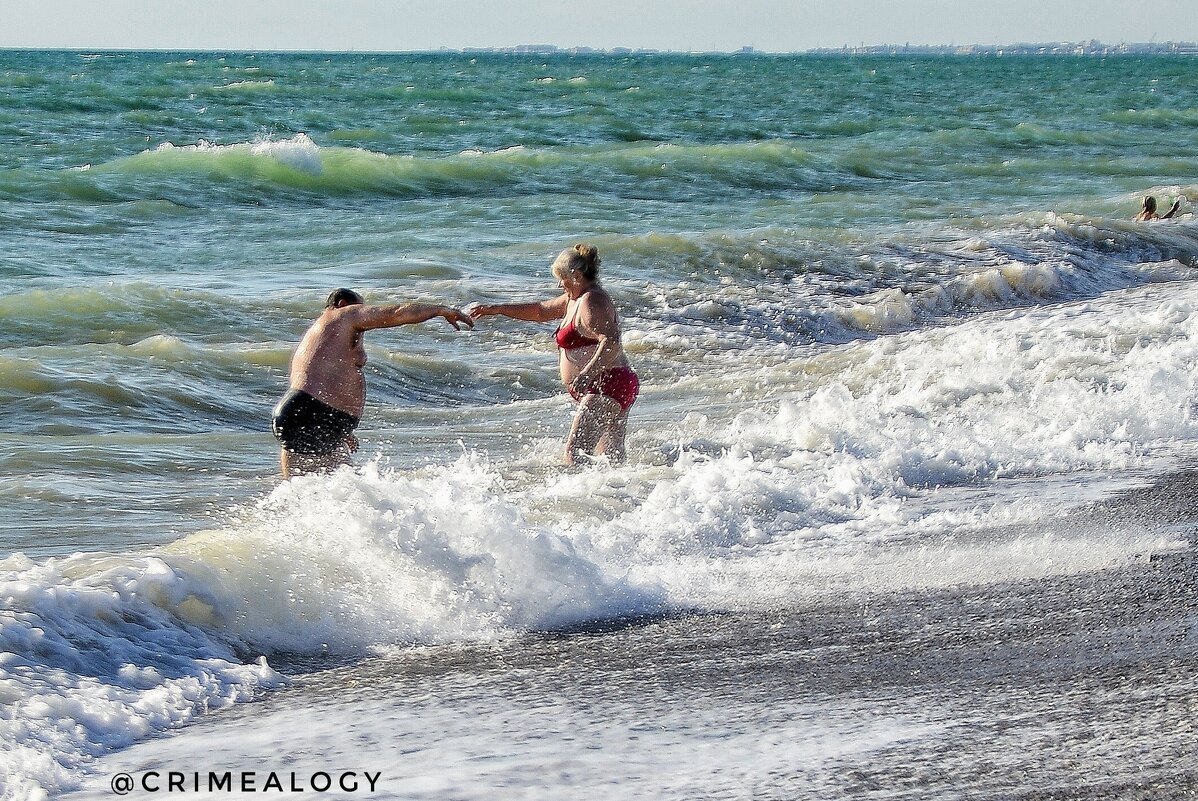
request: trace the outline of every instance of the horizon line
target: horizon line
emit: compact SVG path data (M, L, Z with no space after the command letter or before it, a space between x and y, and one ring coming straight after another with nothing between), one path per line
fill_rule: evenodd
M962 44L863 43L813 47L800 50L760 50L748 44L737 49L685 50L626 46L598 47L583 45L558 46L546 43L491 46L472 46L405 49L310 48L200 47L81 46L73 45L51 46L0 45L0 51L12 52L115 53L257 53L329 55L350 54L373 55L476 55L483 54L547 56L552 55L732 55L785 56L839 54L864 54L909 51L915 54L921 51L936 51L942 55L974 55L1008 50L1085 49L1079 54L1132 55L1154 53L1166 55L1180 48L1196 51L1178 54L1198 54L1198 43L1185 40L1110 43L1092 39L995 44L972 43ZM1116 52L1092 53L1099 50Z

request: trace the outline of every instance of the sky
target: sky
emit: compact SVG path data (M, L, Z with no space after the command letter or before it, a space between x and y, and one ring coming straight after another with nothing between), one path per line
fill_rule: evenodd
M990 44L1098 40L1108 43L1162 41L1198 41L1198 0L832 0L455 0L85 0L0 0L0 47L17 48L388 51L433 50L544 44L606 48L625 47L680 51L731 51L747 46L769 53L863 44Z

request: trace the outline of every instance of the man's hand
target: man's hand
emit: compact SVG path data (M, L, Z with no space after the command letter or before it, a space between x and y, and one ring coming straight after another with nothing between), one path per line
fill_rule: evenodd
M474 321L471 315L461 310L448 307L443 307L440 315L457 330L462 330L459 324L463 324L470 328L474 328Z

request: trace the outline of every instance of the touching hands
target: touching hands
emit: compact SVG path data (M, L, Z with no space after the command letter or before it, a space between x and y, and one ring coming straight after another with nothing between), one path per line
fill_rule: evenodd
M445 307L442 311L441 316L457 330L461 330L461 325L465 325L469 328L474 328L474 321L468 312L449 307Z

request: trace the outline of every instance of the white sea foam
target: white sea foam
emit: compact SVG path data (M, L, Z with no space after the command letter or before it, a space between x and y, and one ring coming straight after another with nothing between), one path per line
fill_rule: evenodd
M248 699L282 680L264 661L243 665L226 643L179 617L204 589L156 556L78 555L35 564L17 555L0 562L0 722L0 797L7 799L35 798L75 785L81 769L101 753L130 744L154 732L184 723L205 711Z
M319 175L323 168L321 157L321 149L306 133L300 133L289 139L281 140L269 139L255 143L250 148L250 152L257 156L269 156L280 163L302 172Z
M263 90L274 89L275 83L273 79L254 81L252 80L246 80L233 82L225 84L217 88L221 90L240 90L244 91Z
M1102 305L1083 301L1015 313L993 312L948 327L924 328L773 363L765 350L755 380L778 388L776 400L740 411L730 402L731 423L705 418L690 433L723 448L682 452L676 464L655 476L651 487L626 491L639 500L610 523L596 524L584 533L600 562L610 559L627 567L630 577L663 586L672 604L704 606L785 603L808 593L989 580L1102 567L1163 545L1158 533L1063 531L1045 527L1062 509L1097 497L1087 478L1167 464L1198 432L1190 407L1198 389L1192 365L1198 357L1194 290L1165 284L1105 296ZM1013 526L1036 533L1031 540L992 538L985 532ZM750 374L731 370L708 389L743 384ZM578 499L598 489L593 484L573 490Z
M282 486L234 527L193 535L167 548L167 557L220 590L205 618L228 635L255 651L356 652L383 646L493 638L514 631L549 629L651 608L657 603L651 593L633 590L577 553L568 538L548 527L531 523L517 505L504 498L496 486L499 475L474 457L464 456L455 463L412 474L394 473L372 464L357 472L346 469L330 476L294 480Z
M160 144L151 153L186 158L196 155L219 158L226 156L234 157L248 155L268 159L300 172L319 176L323 170L322 149L306 133L299 133L288 139L265 138L255 142L224 145L215 144L206 140L200 140L194 145L177 146L168 142ZM140 163L137 156L130 160L134 165Z
M458 463L407 477L372 467L286 483L229 528L196 534L146 556L83 554L36 564L18 555L4 562L0 596L0 694L6 702L0 715L6 800L74 787L80 773L99 754L185 722L205 710L248 699L281 681L264 661L241 661L260 653L364 653L416 643L486 639L521 630L553 628L655 607L658 601L648 592L634 590L577 554L568 539L529 521L493 487L497 475L465 455Z

